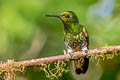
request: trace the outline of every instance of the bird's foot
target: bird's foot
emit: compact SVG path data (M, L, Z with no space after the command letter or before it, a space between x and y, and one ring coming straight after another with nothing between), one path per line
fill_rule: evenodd
M88 50L84 50L83 52L82 50L82 55L86 55L88 52Z
M82 48L82 52L84 53L81 54L85 55L89 52L88 51L87 47L83 47L85 48Z
M72 53L68 53L68 54L71 58L73 55Z
M88 52L88 50L85 50L84 53L87 54Z

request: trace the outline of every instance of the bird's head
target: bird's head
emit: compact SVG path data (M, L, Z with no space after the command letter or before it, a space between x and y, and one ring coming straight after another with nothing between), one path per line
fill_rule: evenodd
M55 17L60 18L63 22L67 24L68 22L70 24L75 23L79 23L79 21L76 15L73 11L66 11L62 13L59 15L47 15L45 16L51 17Z
M67 29L71 29L73 25L76 25L74 24L79 23L79 20L76 15L73 11L66 11L64 12L59 15L47 15L45 16L52 17L56 17L62 20L63 24L64 24L64 28Z
M71 11L67 11L60 14L60 19L65 23L70 23L68 24L73 23L78 23L79 21L75 13Z

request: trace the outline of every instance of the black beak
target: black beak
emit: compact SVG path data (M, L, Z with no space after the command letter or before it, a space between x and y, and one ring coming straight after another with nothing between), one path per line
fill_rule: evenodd
M60 18L60 15L46 15L44 16L51 17L56 17Z

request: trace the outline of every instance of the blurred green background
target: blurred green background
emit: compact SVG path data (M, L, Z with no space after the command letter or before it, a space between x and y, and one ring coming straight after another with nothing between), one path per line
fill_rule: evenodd
M14 59L18 61L23 60L37 58L62 54L65 47L63 40L63 26L62 22L58 19L54 18L50 18L43 16L46 14L59 14L62 12L70 10L75 12L79 18L80 24L81 24L85 25L89 34L90 38L90 49L102 47L112 45L119 45L120 43L120 0L18 0L0 0L0 59L1 61L5 61L9 59ZM79 76L75 74L73 74L72 64L69 65L70 69L71 69L69 73L64 73L60 80L120 80L120 57L116 56L111 60L105 60L98 65L97 66L95 61L90 63L89 69L85 75L81 75ZM17 76L15 80L48 80L50 79L46 78L44 72L41 72L32 70L28 70L27 72L22 75Z

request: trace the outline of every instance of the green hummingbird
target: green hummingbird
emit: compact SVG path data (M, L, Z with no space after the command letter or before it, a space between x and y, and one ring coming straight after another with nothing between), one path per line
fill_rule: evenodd
M86 29L83 25L79 24L79 20L76 14L72 11L66 11L64 12L59 15L45 15L51 17L56 17L58 18L63 22L64 26L64 42L66 46L66 52L69 54L79 51L84 51L82 52L87 53L89 48L89 39L88 34ZM85 58L81 58L73 61L75 72L78 74L82 74L86 73L87 70L89 65L89 60L86 56Z

